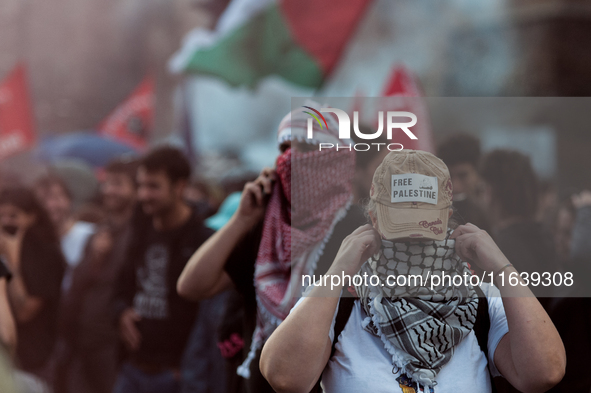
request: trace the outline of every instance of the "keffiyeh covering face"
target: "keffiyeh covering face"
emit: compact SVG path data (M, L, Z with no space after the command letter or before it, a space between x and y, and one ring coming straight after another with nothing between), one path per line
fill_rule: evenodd
M422 286L411 279L407 281L407 286L388 285L386 280L388 276L406 276L419 275L423 277L448 275L452 277L459 275L471 275L469 267L455 254L455 240L448 238L452 231L448 231L446 239L442 241L428 241L412 243L399 243L383 240L381 251L362 265L361 274L377 275L381 281L378 286L363 285L356 288L363 308L369 317L364 322L364 328L381 339L393 359L393 363L413 380L421 385L433 387L438 373L453 355L454 349L472 330L476 319L478 300L477 294L471 286L449 286L447 279L444 285L434 286L432 291L428 280Z
M312 274L336 223L345 216L352 198L352 181L355 165L355 153L347 150L330 150L303 152L289 149L278 157L276 164L277 180L274 185L272 194L268 203L264 220L262 237L255 267L254 281L257 299L257 323L249 355L237 372L246 378L250 377L248 368L257 350L286 317L301 294L301 275ZM308 116L301 111L294 111L282 121L279 128L278 143L296 140L305 141ZM338 124L327 115L328 129L314 125L314 133L324 141L331 140L338 144Z
M276 171L278 179L267 208L260 247L255 267L255 286L260 307L279 320L285 319L300 294L293 291L301 281L301 274L311 274L323 249L316 247L324 244L330 234L334 223L341 218L350 200L351 191L350 182L342 180L352 176L352 170L348 173L350 156L332 150L320 153L314 152L302 153L289 149L277 159Z

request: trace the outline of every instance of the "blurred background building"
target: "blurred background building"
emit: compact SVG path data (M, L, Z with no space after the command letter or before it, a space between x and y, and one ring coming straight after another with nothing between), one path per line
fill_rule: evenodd
M151 142L173 139L190 147L195 154L210 157L229 156L240 159L252 170L271 164L275 152L274 133L279 120L290 108L291 96L345 97L381 95L394 66L402 64L417 77L424 95L433 97L550 96L586 96L591 89L590 56L586 48L591 32L591 1L561 0L536 1L524 0L453 0L437 3L425 0L381 0L367 1L334 67L318 87L301 86L276 76L263 77L255 86L231 85L221 78L196 72L170 72L169 62L187 47L183 40L193 29L209 30L213 37L221 19L227 30L234 28L225 15L229 3L245 15L275 3L270 0L84 0L0 0L0 79L21 62L27 67L37 133L42 136L94 129L150 73L155 76L156 97ZM523 132L539 132L540 138L556 142L555 160L557 168L541 175L568 177L574 168L590 165L587 144L586 121L567 125L560 129L537 126ZM433 122L435 140L452 131L452 127ZM566 181L570 187L591 179L579 176ZM483 135L492 130L469 129L465 131Z

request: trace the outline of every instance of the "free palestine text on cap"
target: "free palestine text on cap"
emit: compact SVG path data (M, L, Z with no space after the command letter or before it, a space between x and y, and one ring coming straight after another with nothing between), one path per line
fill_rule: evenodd
M410 238L420 238L438 240L443 240L446 236L449 211L452 202L453 188L448 168L440 159L430 153L418 150L402 150L389 153L374 173L370 194L370 198L376 202L379 230L387 239Z

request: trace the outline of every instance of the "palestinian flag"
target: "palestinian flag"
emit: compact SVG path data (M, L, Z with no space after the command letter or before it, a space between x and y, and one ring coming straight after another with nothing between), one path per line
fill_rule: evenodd
M267 5L261 1L252 1L249 10L254 10L250 19L222 17L223 26L215 32L206 31L201 29L189 34L183 46L170 62L171 71L178 73L182 72L218 76L234 86L245 85L253 87L263 78L269 75L276 74L297 85L312 88L318 88L335 67L347 43L350 39L371 0L349 0L337 2L333 0L284 0ZM226 12L232 12L235 8L231 3Z

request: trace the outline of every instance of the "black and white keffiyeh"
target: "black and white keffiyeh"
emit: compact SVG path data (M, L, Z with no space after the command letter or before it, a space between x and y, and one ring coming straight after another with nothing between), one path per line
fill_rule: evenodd
M432 387L436 385L436 376L444 365L448 363L454 353L454 349L472 330L476 319L478 300L477 294L470 285L449 285L449 280L431 289L430 276L462 276L471 274L469 267L455 253L455 240L448 238L453 231L449 230L446 239L441 241L431 241L400 243L382 240L382 250L363 264L360 274L377 275L381 282L376 286L365 284L356 287L362 306L369 317L364 321L364 328L382 339L387 351L392 355L394 365L402 370L415 382L421 385ZM401 275L407 276L407 285L403 286L392 285L392 278L388 282L387 277L397 277ZM410 279L414 275L420 275L424 280L422 285L417 281Z

